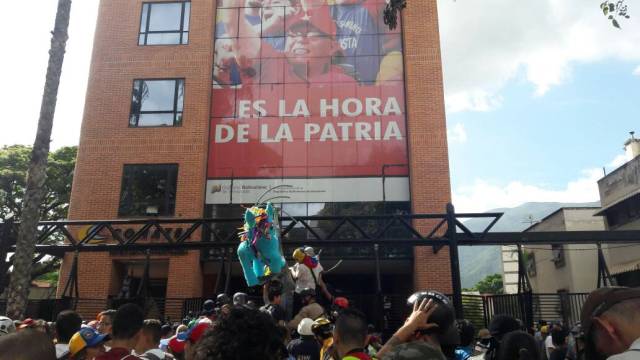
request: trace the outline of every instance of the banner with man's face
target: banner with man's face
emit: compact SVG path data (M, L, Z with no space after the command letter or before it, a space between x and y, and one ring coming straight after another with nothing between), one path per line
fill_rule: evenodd
M402 41L400 31L390 31L383 22L384 0L219 0L216 18L211 110L210 145L208 168L207 203L214 204L254 202L264 190L281 184L288 185L279 189L283 202L409 201Z

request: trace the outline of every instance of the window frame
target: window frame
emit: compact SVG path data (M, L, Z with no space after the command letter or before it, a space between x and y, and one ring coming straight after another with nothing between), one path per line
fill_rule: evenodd
M187 45L189 44L190 30L191 20L190 16L191 12L191 0L187 1L157 1L143 2L140 14L140 19L138 29L138 35L137 40L138 46L164 46ZM164 4L181 4L180 23L180 30L159 30L151 31L149 30L150 24L151 11L153 5ZM148 44L148 34L179 34L179 43L161 44ZM185 23L186 5L189 2L189 30L184 28ZM141 28L142 25L145 6L149 6L146 13L145 26L144 32ZM141 36L144 36L144 42L140 41ZM185 42L184 38L185 33L187 37Z
M182 126L184 119L184 100L186 93L186 78L138 78L133 79L130 97L130 112L128 122L128 128L157 128L178 127ZM137 81L143 82L152 81L174 81L174 88L173 111L143 111L140 109L137 113L134 113L134 106L133 97ZM140 116L143 114L173 114L173 125L140 125ZM182 110L178 112L179 85L182 81L183 98L182 103ZM131 121L132 116L136 116L135 126ZM180 120L178 120L178 115L180 115Z
M118 218L145 218L170 217L174 217L176 212L178 185L180 167L178 163L133 163L129 164L122 164L121 183L119 195L118 209L117 214ZM173 168L175 168L174 195L172 211L162 214L161 215L160 210L158 214L122 214L121 210L122 206L122 194L125 189L125 185L126 168L135 168L136 167L156 167L163 168L167 171L166 178L168 180L172 178L169 171ZM167 208L170 203L168 195L170 191L165 191L163 198L164 204ZM169 181L167 181L167 190L168 186Z

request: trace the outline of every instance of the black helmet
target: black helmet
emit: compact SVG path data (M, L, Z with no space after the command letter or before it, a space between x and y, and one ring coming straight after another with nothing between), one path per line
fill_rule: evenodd
M307 296L315 296L315 290L310 288L305 288L300 291L299 295L303 298Z
M220 307L224 305L232 303L231 302L231 300L227 294L223 293L219 294L218 294L216 298L216 304L219 308Z
M204 300L203 306L202 315L210 315L214 313L215 311L215 304L213 300L209 299L208 298L205 302Z
M247 300L248 296L246 293L240 292L238 292L233 295L233 305L236 306L243 306L247 304Z
M441 345L456 345L456 346L460 344L460 338L455 320L455 311L449 298L445 295L437 291L422 291L412 294L407 300L407 305L413 307L415 303L421 303L425 299L431 299L438 305L429 318L429 322L437 324L439 326L428 332L436 335Z

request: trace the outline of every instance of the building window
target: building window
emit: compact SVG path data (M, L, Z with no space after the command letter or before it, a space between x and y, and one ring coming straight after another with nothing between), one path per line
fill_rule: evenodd
M188 44L190 12L190 2L164 2L162 3L143 3L140 25L139 41L139 45L161 45Z
M123 217L150 216L174 216L178 168L178 164L154 164L152 165L124 165L123 175L118 216Z
M565 258L563 245L553 245L551 246L552 250L552 258L551 260L554 264L556 268L560 268L565 266Z
M129 127L169 126L179 126L182 122L184 95L184 79L167 79L163 80L134 80L132 94L131 112L130 116Z

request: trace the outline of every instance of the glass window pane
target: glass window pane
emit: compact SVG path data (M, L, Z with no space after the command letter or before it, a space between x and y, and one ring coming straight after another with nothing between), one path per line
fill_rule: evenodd
M187 31L189 30L190 14L190 2L188 2L184 4L184 11L183 28L180 30Z
M184 80L178 80L178 91L176 105L176 110L180 112L183 111L184 93Z
M149 4L143 4L141 19L140 32L146 32L147 19L148 13Z
M164 4L154 3L151 7L151 11L149 25L149 31L157 31L180 30L181 17L182 11L182 3L162 3Z
M174 120L174 115L171 111L171 113L163 113L141 114L139 118L138 125L139 127L150 126L173 126Z
M175 207L176 184L178 167L177 165L124 165L123 178L120 197L119 216L162 216L173 215Z
M174 111L175 80L155 80L153 81L144 81L143 83L142 98L141 111Z
M182 112L178 112L177 114L176 112L174 126L178 126L182 124L182 116L183 116Z
M188 44L189 36L189 32L183 32L182 37L182 44Z
M140 34L139 37L139 45L144 45L145 38L145 34Z
M180 33L149 33L147 36L147 45L155 45L176 44L180 44Z

